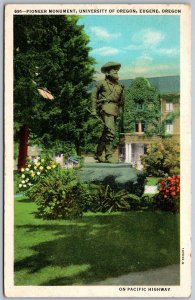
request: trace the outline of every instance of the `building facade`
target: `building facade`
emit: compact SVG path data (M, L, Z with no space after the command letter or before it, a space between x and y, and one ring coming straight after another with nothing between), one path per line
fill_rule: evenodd
M150 113L148 106L153 104L152 103L142 100L138 97L140 100L137 104L134 99L131 99L133 107L139 106L139 109L135 109L133 118L125 120L132 132L127 132L127 127L125 132L121 134L119 152L119 159L121 162L130 163L135 167L142 170L141 160L141 156L145 154L147 150L147 146L152 143L157 143L166 137L170 137L178 142L179 142L180 138L180 119L179 115L180 109L180 103L179 84L175 84L175 78L169 78L169 85L167 89L164 85L159 92L159 106L153 107L153 109L159 109L161 114L158 114L158 124L155 126L160 128L156 133L148 134L148 128L153 128L154 126L150 122L150 118L151 117L147 118L147 113L151 114ZM161 77L152 80L154 86L155 81L157 88L161 87L168 79ZM172 85L170 84L172 79L174 81ZM147 123L144 119L144 115L147 120ZM179 82L178 77L176 82L180 83ZM141 110L143 116L141 118ZM131 110L128 114L131 115ZM131 124L127 123L131 121Z

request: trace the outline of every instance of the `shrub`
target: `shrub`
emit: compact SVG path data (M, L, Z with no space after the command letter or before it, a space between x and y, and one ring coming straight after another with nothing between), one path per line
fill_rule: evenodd
M46 219L73 218L81 216L84 209L84 204L89 196L88 190L86 185L81 182L76 176L73 170L63 170L63 172L54 173L47 176L43 176L36 185L33 186L27 193L30 198L37 203L38 207L38 215Z
M147 209L151 207L151 200L145 199L144 197L140 197L134 194L132 194L125 190L118 191L114 190L108 185L107 186L103 185L90 184L89 186L88 184L89 192L88 202L85 202L85 211L90 210L88 211L97 212L102 212L123 211L138 210Z
M113 191L109 185L105 186L101 185L99 186L98 199L98 203L97 211L105 212L118 211L125 211L130 209L130 206L128 202L125 197L127 193L127 192L123 190L118 192Z
M154 208L164 210L164 211L179 212L180 206L180 176L174 176L166 178L159 183L159 192L158 194L154 196Z
M142 156L141 160L142 162L144 171L146 172L148 176L152 176L163 177L170 175L176 175L180 173L180 151L179 144L174 141L174 140L170 138L166 138L161 141L161 142L149 145L147 149L147 154Z
M92 184L88 184L84 183L84 185L86 188L86 192L84 197L83 198L82 204L83 212L91 211L92 212L97 212L98 210L100 199L100 194L101 196L100 190L102 190L102 189L101 185Z
M29 158L27 160L25 168L21 168L21 173L19 185L18 184L20 191L26 192L24 191L26 191L30 188L36 183L44 176L50 173L53 173L54 170L59 167L59 165L49 157L44 157L46 158L37 158L36 162Z
M140 206L142 210L153 210L153 205L154 207L153 200L153 195L144 195L141 197Z
M137 179L132 185L132 187L127 188L127 191L131 192L131 194L134 194L138 196L139 197L141 197L143 194L145 189L146 173L144 172L140 172L140 170L137 174Z
M126 192L127 193L123 196L128 202L129 206L129 210L148 210L152 208L153 206L153 201L151 197L147 196L144 195L140 197L135 194L130 194Z

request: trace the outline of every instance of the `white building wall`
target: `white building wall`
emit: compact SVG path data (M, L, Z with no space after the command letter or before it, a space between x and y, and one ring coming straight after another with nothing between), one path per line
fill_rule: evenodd
M125 144L125 151L126 155L125 160L126 163L131 163L132 161L132 144L131 143L129 144Z
M137 166L137 168L141 170L142 168L140 156L144 154L144 144L138 143L139 144L133 143L128 143L130 144L125 144L125 163L132 163L132 164Z

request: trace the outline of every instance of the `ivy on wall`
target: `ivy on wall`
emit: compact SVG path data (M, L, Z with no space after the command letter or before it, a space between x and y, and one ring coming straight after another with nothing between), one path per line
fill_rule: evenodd
M180 114L179 110L175 111L172 111L168 113L164 117L162 121L162 131L161 135L165 137L168 136L172 136L173 134L174 133L166 132L166 125L169 123L173 123L175 119L177 119L180 115ZM180 95L178 94L163 94L165 95L161 95L161 99L165 100L170 103L176 104L180 102Z
M128 89L126 93L124 111L124 133L135 133L135 123L145 123L145 132L144 130L145 135L150 136L154 135L161 134L162 130L161 117L161 105L160 96L158 90L150 84L148 80L140 77L135 79L132 83Z
M165 119L166 121L170 121L170 122L175 120L175 118L179 117L180 113L178 112L176 112L172 111L174 112L169 112L166 117Z
M177 93L172 94L174 93L169 93L165 94L161 94L161 95L160 97L168 102L174 103L173 104L181 102L180 101L180 95L179 93L175 94Z
M135 129L136 123L145 123L144 136L151 136L155 135L166 136L166 127L167 121L172 122L179 116L179 112L172 111L165 116L167 117L162 120L161 111L161 99L163 99L174 104L179 103L180 99L180 95L177 93L160 94L158 90L153 86L150 83L146 78L141 77L135 79L131 84L126 92L123 121L124 125L124 133L134 133L137 131Z

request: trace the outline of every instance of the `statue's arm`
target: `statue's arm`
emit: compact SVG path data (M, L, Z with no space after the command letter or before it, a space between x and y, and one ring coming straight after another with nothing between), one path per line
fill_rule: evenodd
M122 108L124 105L125 97L125 93L124 86L122 86L121 97L120 96L119 106Z
M92 92L91 97L91 111L92 115L96 115L97 111L97 105L98 97L99 93L100 85L101 84L97 83Z

